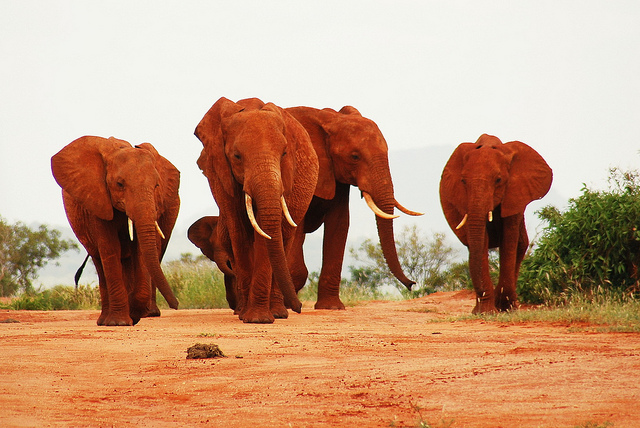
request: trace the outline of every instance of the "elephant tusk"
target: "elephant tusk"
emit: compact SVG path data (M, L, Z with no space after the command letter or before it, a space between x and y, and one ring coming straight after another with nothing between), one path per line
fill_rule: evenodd
M281 204L284 215L290 225L294 227L297 227L297 225L292 218L288 209L284 196L282 196L281 199Z
M157 221L156 220L155 225L156 229L160 235L162 239L166 239L165 236L162 231Z
M128 228L130 240L133 241L134 239L133 227L133 223L131 219L129 217L128 220Z
M395 201L395 206L401 211L408 215L415 216L421 216L425 214L422 212L417 212L409 210L403 206L397 201Z
M463 227L466 223L468 217L468 213L467 215L466 213L462 220L458 225L456 228L456 230L457 230Z
M374 202L372 198L368 193L363 191L362 194L366 202L369 207L377 216L382 218L385 219L394 219L399 217L398 215L388 214L382 211Z
M267 239L273 239L261 229L256 220L255 217L252 206L252 201L251 196L245 193L245 202L247 214L252 225L255 231L259 234Z
M489 211L488 216L488 221L491 222L493 221L493 215L492 211Z

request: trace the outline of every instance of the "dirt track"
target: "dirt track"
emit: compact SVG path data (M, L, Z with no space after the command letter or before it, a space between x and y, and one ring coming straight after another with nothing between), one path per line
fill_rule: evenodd
M371 303L341 311L315 311L306 303L302 315L294 314L271 325L244 325L228 310L166 310L158 319L144 319L135 327L108 328L96 326L98 311L25 312L0 310L0 321L11 317L20 323L0 323L0 427L55 426L221 426L230 427L379 426L416 427L419 417L435 426L470 427L560 427L609 422L615 427L640 427L640 335L579 332L565 325L488 323L483 321L431 322L472 310L473 297L463 293L441 293L412 301ZM218 344L227 357L222 359L186 360L186 349L198 342Z

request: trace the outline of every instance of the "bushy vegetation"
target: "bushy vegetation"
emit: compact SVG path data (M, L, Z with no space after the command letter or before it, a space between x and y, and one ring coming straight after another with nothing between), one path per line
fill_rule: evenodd
M198 309L228 308L225 291L223 275L212 261L203 256L194 257L189 253L183 254L181 258L164 264L163 269L168 282L179 301L181 309ZM158 292L157 303L160 308L169 308L164 299Z
M13 299L7 304L2 307L17 310L79 310L100 309L101 305L99 286L81 285L77 288L70 286L58 285L50 289L38 290L33 290L23 293L17 298Z
M569 207L564 213L549 205L536 213L548 223L533 253L523 261L520 275L518 293L521 300L536 303L560 303L573 293L589 293L602 288L633 295L639 293L640 237L640 173L636 171L626 172L613 168L609 177L610 189L606 191L591 190L585 186L580 197L569 200Z
M367 239L356 249L350 248L351 255L362 264L348 267L351 274L351 282L365 288L376 290L384 286L394 286L406 298L415 298L438 291L448 291L471 287L471 282L468 270L468 262L456 261L457 252L447 244L443 233L434 233L431 237L421 232L416 225L404 227L396 238L396 244L399 260L405 274L416 282L411 291L407 290L393 275L390 271L385 260L380 243Z
M14 296L19 292L34 292L32 281L36 279L38 270L43 267L50 261L57 259L65 252L72 249L78 249L77 244L70 240L61 239L61 232L50 228L45 225L40 225L37 230L33 230L20 222L9 224L0 217L0 297Z

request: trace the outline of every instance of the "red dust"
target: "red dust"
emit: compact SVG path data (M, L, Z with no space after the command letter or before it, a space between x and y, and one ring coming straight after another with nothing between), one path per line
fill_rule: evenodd
M451 322L450 317L471 312L474 296L463 293L440 293L411 301L371 302L342 311L319 311L306 302L302 312L270 325L243 324L228 310L165 310L160 318L143 319L135 327L102 327L95 324L99 311L62 311L56 312L0 311L0 321L11 317L20 323L0 323L0 426L148 427L199 426L252 427L375 426L417 427L419 418L436 426L467 427L570 427L592 423L612 423L614 427L638 426L640 419L640 340L639 334L578 332L569 326L534 323L510 324L476 320ZM187 348L200 342L217 344L227 358L187 359Z

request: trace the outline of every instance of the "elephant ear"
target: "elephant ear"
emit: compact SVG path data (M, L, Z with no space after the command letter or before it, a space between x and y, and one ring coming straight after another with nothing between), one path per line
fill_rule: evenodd
M201 250L203 254L211 260L215 261L214 247L211 241L212 235L216 229L218 221L218 216L207 216L201 218L195 222L189 227L187 235L189 240Z
M314 195L320 198L329 200L335 198L336 183L333 162L328 149L329 136L322 124L336 114L335 110L329 109L318 110L310 107L294 107L286 109L294 118L305 129L309 136L317 157L319 166L319 173Z
M533 148L519 141L514 141L504 144L504 150L512 154L512 159L509 171L509 178L501 206L501 216L505 217L519 213L523 213L527 205L533 201L542 198L549 191L552 181L552 171L546 162Z
M244 109L244 107L231 101L226 98L222 97L211 107L197 126L195 132L196 137L201 141L204 147L198 160L197 164L210 181L210 186L212 180L220 184L226 193L230 195L234 195L234 183L232 171L224 151L224 139L221 126L222 119L227 117ZM215 197L215 190L212 188Z
M113 220L113 209L109 191L106 182L106 160L114 151L125 148L131 148L130 144L125 141L116 139L112 137L108 139L92 136L84 136L73 141L52 157L51 162L52 172L56 181L62 188L66 192L91 213L104 220Z
M467 207L466 190L461 181L461 175L464 164L465 156L477 146L473 143L462 143L455 149L443 170L440 182L439 192L442 208L448 223L453 230L456 231L456 227L467 212Z
M144 143L134 146L137 148L147 150L154 156L155 162L155 168L159 175L162 198L165 204L179 200L178 192L180 181L180 172L172 163L158 153L154 146L149 143Z

